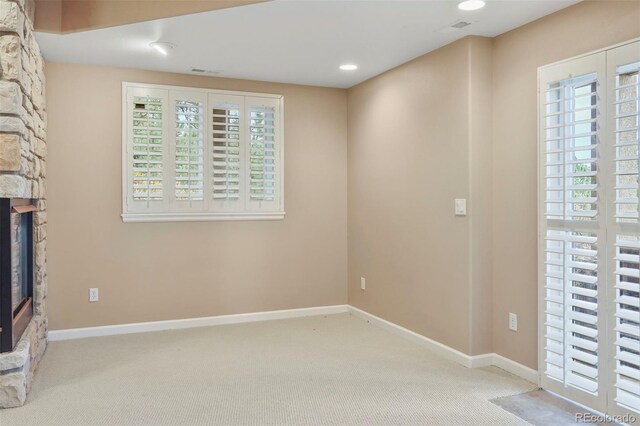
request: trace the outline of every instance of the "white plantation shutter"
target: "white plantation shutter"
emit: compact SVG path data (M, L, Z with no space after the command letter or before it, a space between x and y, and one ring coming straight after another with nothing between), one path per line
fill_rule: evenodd
M127 83L123 83L123 220L129 222L179 221L188 220L275 220L284 218L283 177L283 97L279 95L260 94Z
M592 394L598 394L598 262L597 236L593 233L549 230L546 237L545 310L545 374L549 377L576 388Z
M246 123L244 111L244 96L218 94L209 96L209 113L211 117L210 140L209 148L212 164L209 177L212 183L210 196L218 210L232 210L244 207L244 183L242 177L245 169L244 160L245 156L243 148Z
M615 189L615 197L616 211L615 216L619 222L626 222L639 223L639 186L638 182L640 153L638 136L640 116L640 81L639 77L640 61L617 68L613 104L613 111L615 123Z
M603 281L606 259L602 254L603 243L606 239L606 228L602 221L603 213L601 205L605 192L599 175L602 166L603 82L605 59L603 54L581 59L574 63L551 66L540 71L540 197L540 213L541 341L542 384L545 388L591 406L606 400L601 385L602 370L601 361L604 344L602 333L604 318L600 311L605 292Z
M640 109L640 41L539 69L540 200L539 204L540 345L541 382L543 387L603 412L620 416L640 414L640 242L639 189L640 155L639 139Z
M613 286L611 290L612 310L609 317L610 343L610 355L612 394L610 411L619 414L632 413L637 417L640 413L640 227L638 199L639 189L638 183L640 154L639 145L640 93L639 71L640 67L640 41L607 51L607 63L609 78L610 135L612 144L609 175L612 188L610 202L610 216L608 221L611 280Z
M279 102L275 99L252 97L247 97L245 106L248 123L248 146L249 170L247 170L249 195L248 206L250 210L273 210L278 208L281 188L279 179L281 166L280 128L278 124L280 120Z
M616 240L615 261L615 273L616 277L615 286L615 372L616 402L634 410L640 412L640 314L639 310L640 302L640 239L637 235L633 236L627 236L619 235Z
M129 194L125 202L133 211L160 211L166 203L166 197L165 193L166 179L165 161L167 157L167 92L163 90L129 89L126 94L126 117L129 143L125 154L127 159L128 169L126 188Z
M545 298L546 332L546 375L567 385L596 396L598 390L598 252L597 235L590 232L576 232L568 229L580 229L580 221L594 221L598 219L598 117L599 119L597 73L589 73L548 83L545 91L544 116L546 219L558 221L554 230L553 225L548 227L546 245L546 294Z
M272 220L284 218L283 177L283 142L282 121L283 99L282 95L256 94L129 83L123 83L123 210L122 219L127 222L146 222L192 220Z
M187 92L172 91L171 96L171 103L174 115L172 119L175 141L172 151L173 165L173 198L174 208L180 209L191 208L204 209L204 173L205 163L204 146L206 125L204 111L206 103L206 96Z
M566 79L549 84L546 91L545 108L545 159L547 207L546 213L547 219L575 220L597 220L597 191L598 133L597 82L595 73L590 73L579 77Z
M134 97L133 128L133 149L132 153L134 174L133 187L133 200L139 201L163 200L163 175L162 171L163 163L162 143L163 137L163 124L162 99L150 97Z

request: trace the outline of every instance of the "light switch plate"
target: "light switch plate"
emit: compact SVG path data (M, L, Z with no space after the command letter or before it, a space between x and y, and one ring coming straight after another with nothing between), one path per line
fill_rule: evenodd
M97 288L90 288L89 291L89 302L98 302L99 300L99 289Z
M515 331L517 332L518 325L517 322L517 315L514 313L509 313L509 328L511 331Z
M466 216L467 212L466 199L455 199L455 215L460 216Z

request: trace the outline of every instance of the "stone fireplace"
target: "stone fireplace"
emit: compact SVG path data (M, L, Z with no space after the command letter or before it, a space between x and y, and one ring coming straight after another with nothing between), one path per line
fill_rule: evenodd
M17 342L12 342L12 350L0 354L0 408L13 407L24 404L33 379L33 375L46 348L47 322L45 304L47 279L46 266L46 201L45 197L46 155L46 128L44 63L33 33L35 6L33 0L0 0L0 198L27 199L32 207L33 281L31 305L32 318L20 325L24 330ZM27 303L19 292L23 290L16 284L14 290L18 303Z

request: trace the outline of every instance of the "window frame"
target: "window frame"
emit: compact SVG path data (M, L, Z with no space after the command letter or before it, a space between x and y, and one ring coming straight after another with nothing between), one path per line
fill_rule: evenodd
M122 210L121 217L123 222L165 222L212 221L277 220L283 220L286 214L284 207L285 147L284 138L284 95L276 94L154 84L122 81L122 139L121 144ZM130 134L132 113L129 104L130 92L137 89L166 92L167 105L163 107L167 117L173 117L171 101L176 93L190 93L204 98L204 129L203 142L205 158L211 155L212 126L211 107L211 99L217 96L240 96L245 100L263 98L269 103L274 103L276 110L275 128L276 148L276 201L264 201L265 207L256 207L256 201L252 201L247 190L241 196L243 208L235 210L216 210L212 199L206 200L209 195L207 188L211 189L210 176L211 170L207 167L208 161L205 161L203 189L205 200L203 209L178 207L171 203L173 186L169 186L176 174L171 165L173 161L169 153L174 152L176 141L171 132L175 125L170 118L162 125L166 133L163 135L162 148L167 158L163 160L163 192L162 211L147 211L136 207L132 198L131 181L131 160L133 141ZM245 173L250 165L249 156L245 155L242 178L246 179ZM241 149L249 153L248 140L245 136ZM241 124L243 129L249 129L250 120Z

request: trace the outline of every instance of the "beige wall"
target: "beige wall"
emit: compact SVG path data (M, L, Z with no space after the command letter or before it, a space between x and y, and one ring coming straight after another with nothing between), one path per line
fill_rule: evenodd
M355 306L464 352L470 351L470 311L469 286L470 268L469 217L456 217L453 213L454 198L469 198L468 94L469 86L470 40L464 39L430 53L352 88L348 91L349 261L349 303ZM366 290L360 290L360 277L366 277Z
M586 1L493 39L469 37L435 51L349 89L348 169L349 183L349 303L471 355L495 352L537 370L537 67L640 36L640 2ZM453 199L469 198L469 217L453 217ZM508 312L519 314L518 332L508 331ZM367 290L359 290L359 276L367 277Z
M115 68L47 63L47 107L49 115L48 208L49 235L48 258L50 290L47 298L51 329L58 329L339 304L346 303L347 232L346 143L347 128L346 91L342 90L203 77ZM129 81L285 94L285 199L286 219L281 221L127 224L121 222L121 84L123 80ZM100 302L88 303L89 287L100 287Z
M537 70L539 66L588 52L640 36L640 1L586 1L495 38L493 54L493 197L494 234L493 239L493 348L495 352L532 368L537 368L537 165L537 111ZM508 331L508 312L518 313L518 333Z

